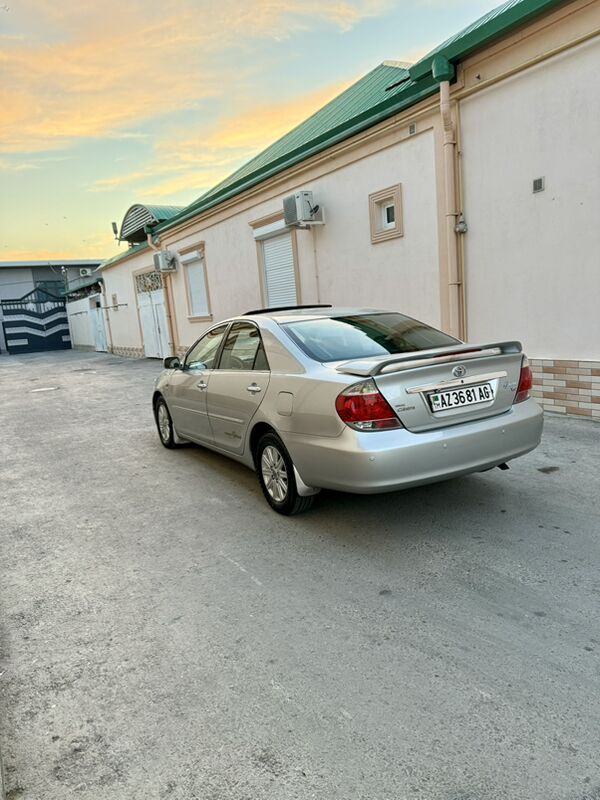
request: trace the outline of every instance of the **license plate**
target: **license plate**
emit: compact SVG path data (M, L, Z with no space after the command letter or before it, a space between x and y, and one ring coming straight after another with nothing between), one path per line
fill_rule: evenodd
M494 399L494 394L493 389L490 383L486 383L479 385L454 389L446 391L429 394L429 401L433 412L436 412L488 402Z

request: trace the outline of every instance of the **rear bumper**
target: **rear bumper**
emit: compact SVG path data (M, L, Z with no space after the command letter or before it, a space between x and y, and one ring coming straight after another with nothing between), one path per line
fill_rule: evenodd
M534 400L530 399L512 407L508 412L494 417L456 425L438 430L414 433L404 429L391 431L359 432L346 427L341 435L335 438L286 435L285 442L296 467L304 482L310 486L359 493L374 493L390 491L447 479L491 468L533 450L540 442L543 424L543 412Z

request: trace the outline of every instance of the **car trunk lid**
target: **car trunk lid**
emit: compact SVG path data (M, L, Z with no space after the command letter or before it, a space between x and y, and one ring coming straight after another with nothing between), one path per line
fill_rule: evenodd
M479 345L465 344L393 355L359 359L336 364L335 369L340 373L373 379L380 391L407 429L416 432L439 428L496 415L507 411L512 405L519 382L523 354L520 342L513 341Z

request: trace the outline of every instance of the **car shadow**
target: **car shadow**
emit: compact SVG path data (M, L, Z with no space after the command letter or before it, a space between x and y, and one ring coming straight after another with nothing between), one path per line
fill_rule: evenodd
M398 537L419 539L426 535L429 539L466 536L471 539L489 527L490 516L506 518L507 510L521 506L527 493L531 513L535 515L535 494L531 495L521 483L511 480L509 474L494 470L398 491L376 494L355 494L324 490L316 496L314 506L308 511L295 517L282 517L269 509L264 499L255 472L223 455L196 445L187 445L183 449L191 462L199 463L231 484L230 495L238 493L241 502L248 504L248 511L267 515L281 527L321 536L326 529L331 539L339 538L345 540L359 538L371 543L378 538Z

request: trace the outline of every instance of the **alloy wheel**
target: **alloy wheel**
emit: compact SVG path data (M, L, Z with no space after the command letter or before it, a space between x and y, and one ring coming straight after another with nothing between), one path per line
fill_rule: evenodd
M165 443L169 442L171 430L170 429L170 418L166 407L163 402L159 405L157 414L159 431L162 441Z
M264 483L267 491L269 495L275 502L280 503L284 501L288 493L288 474L286 465L282 455L273 445L268 445L263 451L261 459L261 470Z

